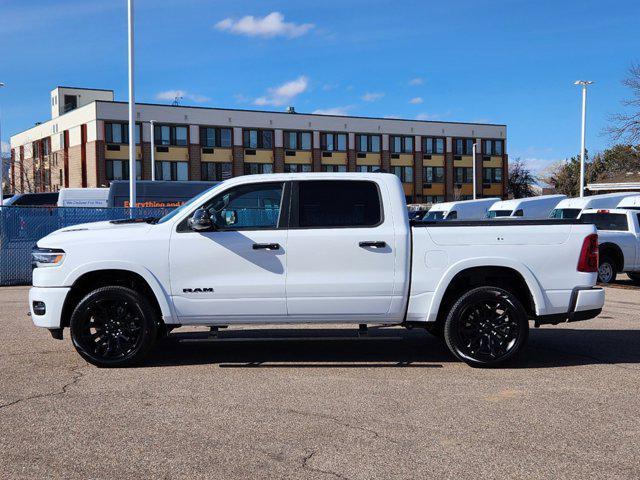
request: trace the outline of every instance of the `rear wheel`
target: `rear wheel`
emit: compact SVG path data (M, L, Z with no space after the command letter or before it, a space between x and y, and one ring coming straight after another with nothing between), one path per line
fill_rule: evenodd
M497 287L478 287L463 294L451 309L445 321L444 330L444 339L451 352L459 359L474 367L488 367L497 366L515 358L521 351L527 340L529 329L527 314L523 306L512 293Z
M610 283L615 281L616 275L616 269L615 264L612 258L608 256L604 255L599 259L598 270L598 281L602 283Z
M153 345L157 337L157 320L155 312L145 297L128 288L117 286L110 286L97 289L85 296L75 308L70 320L71 336L74 347L85 360L99 367L120 367L129 366L141 361Z

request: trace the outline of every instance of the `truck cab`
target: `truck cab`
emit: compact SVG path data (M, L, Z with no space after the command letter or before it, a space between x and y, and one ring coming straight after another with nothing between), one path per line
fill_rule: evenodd
M490 206L501 199L497 197L487 198L471 200L446 202L434 204L422 218L424 220L453 220L458 219L465 220L485 218L487 212Z
M545 195L518 199L505 200L493 203L487 212L486 218L494 218L511 217L535 219L547 218L551 210L556 206L558 202L566 198L566 195Z

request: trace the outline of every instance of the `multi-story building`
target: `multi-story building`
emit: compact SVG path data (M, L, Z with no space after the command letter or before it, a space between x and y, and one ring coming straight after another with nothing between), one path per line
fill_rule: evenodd
M504 197L507 174L506 125L430 121L293 113L244 110L162 105L141 103L136 106L136 151L138 179L151 179L151 135L155 144L155 179L160 180L223 180L232 176L257 173L325 171L387 171L395 174L402 180L408 203L423 203L470 198L472 193L473 165L472 147L476 143L477 195ZM51 93L51 119L11 137L11 185L14 192L58 190L63 187L86 187L107 186L111 180L129 179L128 103L114 101L113 90L56 87Z

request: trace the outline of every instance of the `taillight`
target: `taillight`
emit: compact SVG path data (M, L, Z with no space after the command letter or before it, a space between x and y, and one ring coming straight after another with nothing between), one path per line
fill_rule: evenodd
M598 268L598 260L599 256L598 251L598 234L590 234L584 239L577 268L578 271L590 273L597 272Z

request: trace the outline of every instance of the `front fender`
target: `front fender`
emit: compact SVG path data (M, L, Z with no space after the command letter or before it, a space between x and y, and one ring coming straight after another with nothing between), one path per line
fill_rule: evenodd
M160 307L163 319L165 323L175 323L176 316L169 294L165 289L157 277L150 270L143 266L132 262L122 261L96 261L82 264L69 272L65 279L63 284L69 286L73 285L79 278L88 273L104 270L121 270L133 272L141 276L147 283L153 292Z
M453 264L447 269L441 277L431 298L426 321L431 322L436 322L439 309L446 290L456 275L467 269L479 267L504 267L512 269L522 276L533 298L536 315L540 315L544 314L546 305L543 292L537 280L529 268L524 264L509 258L499 257L477 257L479 258L465 259Z

